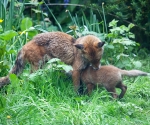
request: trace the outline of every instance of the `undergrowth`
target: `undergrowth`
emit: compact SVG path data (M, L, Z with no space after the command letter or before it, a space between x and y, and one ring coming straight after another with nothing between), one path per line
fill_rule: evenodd
M86 125L107 125L118 125L122 124L127 125L148 125L150 121L150 98L150 87L149 85L150 81L150 77L146 76L144 77L128 78L124 78L124 83L128 86L128 90L123 99L119 100L115 100L111 99L110 95L103 88L97 89L93 92L91 96L84 95L80 96L76 95L73 89L72 79L68 77L62 72L53 68L49 69L45 68L46 69L39 70L31 75L27 75L27 69L23 75L18 78L13 74L10 76L11 80L11 84L1 89L0 102L0 125L25 125L23 124L30 125L56 125L77 125L81 124ZM149 59L142 61L148 64L142 67L145 71L150 68Z
M28 65L27 67L19 78L12 74L10 76L11 84L0 89L0 125L73 125L122 125L120 124L129 125L149 125L150 121L150 85L149 87L150 77L124 78L124 82L128 87L127 92L122 100L113 100L104 88L99 88L94 91L91 96L83 95L79 96L75 93L73 88L72 79L68 77L56 67L41 69L30 75ZM116 19L109 23L109 31L107 31L105 16L103 10L103 17L100 13L101 20L98 20L92 8L89 13L89 19L83 11L81 16L76 13L73 17L69 11L67 11L67 17L70 18L72 23L68 25L67 29L69 34L73 35L75 37L79 37L83 35L91 34L96 36L102 40L106 40L104 56L103 55L102 64L114 64L119 67L128 69L135 68L149 72L150 66L150 57L144 50L139 52L137 50L139 45L130 39L135 37L130 31L134 24L118 26ZM41 11L37 11L34 9L37 15L41 14L43 20L41 21L42 25L39 25L40 20L37 21L23 15L23 11L27 3L20 3L14 0L9 1L7 0L2 0L0 3L1 10L0 17L0 76L6 75L13 64L15 60L18 50L35 35L41 32L55 31L59 28L62 32L62 28L59 22L49 7L47 6L49 12L56 22L58 26L54 26L48 22L44 22L44 18L48 16ZM36 9L43 3L39 3L37 7L35 4Z

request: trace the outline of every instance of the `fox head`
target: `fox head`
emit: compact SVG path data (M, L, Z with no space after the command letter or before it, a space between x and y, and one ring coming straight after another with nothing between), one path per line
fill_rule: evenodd
M106 42L103 42L96 37L92 35L87 35L89 36L85 36L79 40L80 41L74 44L76 48L80 49L81 51L82 57L88 61L92 67L93 69L98 70L100 66L100 61L102 57L103 53L103 48L102 48L105 43Z

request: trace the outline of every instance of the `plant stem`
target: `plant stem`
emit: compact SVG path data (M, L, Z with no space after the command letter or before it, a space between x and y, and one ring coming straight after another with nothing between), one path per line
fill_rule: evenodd
M108 33L106 21L104 8L104 3L102 3L102 7L104 19L104 21L106 33Z
M60 24L57 20L52 12L49 8L45 1L46 0L43 0L46 6L53 17L61 31L63 32L63 30Z

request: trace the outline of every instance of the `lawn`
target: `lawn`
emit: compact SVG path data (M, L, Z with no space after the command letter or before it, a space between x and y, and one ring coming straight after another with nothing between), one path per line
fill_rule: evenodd
M144 76L133 78L124 77L124 84L128 85L128 89L123 99L119 100L115 100L111 98L104 88L98 88L93 92L91 96L83 95L79 96L74 92L73 88L72 79L68 77L59 71L55 70L51 70L46 68L35 73L31 74L28 73L28 67L18 79L15 75L11 75L11 84L5 87L0 90L0 125L64 125L122 125L120 124L129 125L149 125L150 121L150 85L150 76ZM150 67L150 57L142 61L143 66L142 66L141 70L149 72Z
M134 1L131 2L126 1L126 7L121 7L122 2L110 4L109 6L104 6L107 4L102 4L102 6L92 4L93 0L91 0L91 4L76 8L72 6L65 7L64 5L60 6L48 6L47 0L43 0L43 2L37 2L37 0L0 0L0 77L5 76L9 71L13 64L20 49L37 34L42 32L61 31L65 32L76 38L89 34L94 35L106 43L104 53L102 60L102 64L110 64L127 69L137 68L138 69L146 72L150 72L150 64L149 43L147 27L149 27L148 22L149 20L147 16L143 18L148 12L148 8L145 12L146 2ZM84 95L78 95L74 92L72 79L61 72L58 67L41 69L31 75L30 73L28 64L23 73L18 77L12 73L10 76L11 84L0 89L0 125L123 125L150 125L150 76L142 76L133 78L125 77L123 81L128 87L126 94L121 100L114 100L104 88L96 88L90 96ZM127 15L122 11L122 8L129 9L126 11ZM110 9L115 15L113 16L107 9ZM131 11L139 11L133 15ZM137 9L137 5L143 8L144 9ZM135 32L129 32L133 27ZM116 5L121 8L116 10ZM118 13L121 18L116 18ZM146 13L141 15L141 12ZM79 4L79 0L74 0L78 2ZM133 6L129 6L130 3ZM106 9L107 14L104 10ZM143 34L144 32L147 36Z

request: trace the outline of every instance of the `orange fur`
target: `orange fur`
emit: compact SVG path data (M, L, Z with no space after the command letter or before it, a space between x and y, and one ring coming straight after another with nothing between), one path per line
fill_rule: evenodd
M122 76L144 76L148 75L148 73L140 71L141 70L132 70L126 71L128 70L122 70L116 67L109 65L107 66L101 66L100 69L96 70L94 70L90 67L89 67L82 71L81 78L82 81L86 84L87 88L87 91L89 95L97 84L99 86L104 86L108 92L110 92L112 95L112 97L117 98L118 96L116 92L115 88L120 88L121 90L121 94L120 92L119 98L122 98L124 95L127 89L127 87L123 84L122 80Z
M40 68L50 59L55 58L59 58L59 59L67 64L72 65L73 69L73 81L76 92L79 88L80 80L80 76L81 70L85 69L87 67L91 64L95 70L99 68L99 62L101 58L103 53L103 48L101 47L105 44L102 42L96 37L92 35L89 35L79 38L76 40L71 36L65 33L61 32L46 32L48 33L43 33L39 34L26 44L25 44L19 52L17 56L17 58L13 67L9 74L12 73L19 75L22 71L26 62L29 62L31 65L31 73L39 68ZM0 87L6 85L10 82L8 76L6 77L0 78Z

